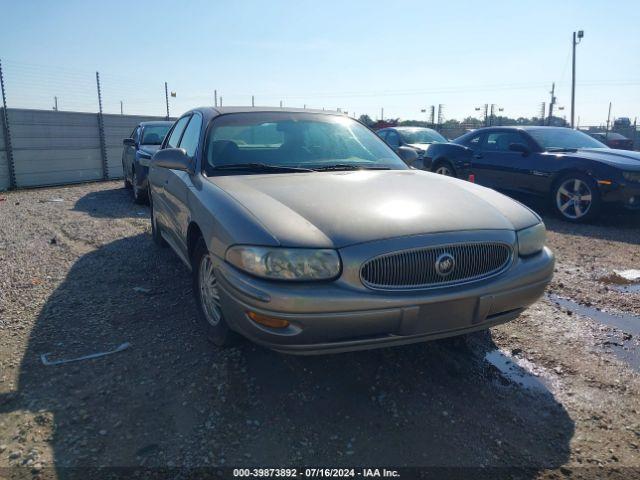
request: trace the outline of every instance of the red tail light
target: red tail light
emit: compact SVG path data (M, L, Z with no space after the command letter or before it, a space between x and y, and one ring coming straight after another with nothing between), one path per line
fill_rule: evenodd
M468 181L472 183L475 183L475 174L469 174Z

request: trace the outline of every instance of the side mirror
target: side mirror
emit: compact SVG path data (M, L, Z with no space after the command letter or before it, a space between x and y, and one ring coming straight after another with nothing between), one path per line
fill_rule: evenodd
M153 155L152 160L153 166L170 169L184 171L189 173L193 173L192 162L184 149L178 148L172 148L160 150Z
M530 151L530 150L528 146L524 144L520 143L512 143L510 144L509 145L509 149L510 151L519 152L523 154L523 156L529 155Z
M134 139L132 138L124 138L122 142L124 146L130 146L135 147L136 145L136 143Z
M400 157L407 165L411 166L415 163L418 158L417 152L411 148L402 146L397 148L397 153Z

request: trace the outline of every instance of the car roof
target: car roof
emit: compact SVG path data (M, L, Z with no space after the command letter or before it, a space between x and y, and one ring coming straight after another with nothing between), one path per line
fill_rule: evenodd
M145 122L140 122L140 125L144 127L147 126L155 126L172 125L174 121L143 121Z
M208 113L216 116L219 115L235 113L275 113L279 112L290 113L308 113L317 114L336 115L347 116L344 113L335 111L312 109L297 108L263 107L239 106L230 106L226 107L201 107L190 110L193 111L199 111Z

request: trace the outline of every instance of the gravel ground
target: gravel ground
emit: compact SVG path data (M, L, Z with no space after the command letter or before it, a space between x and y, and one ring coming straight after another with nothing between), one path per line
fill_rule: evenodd
M558 256L556 276L546 296L516 320L468 343L448 341L349 354L315 357L287 357L244 342L229 350L211 347L197 330L188 272L170 249L158 249L151 241L147 207L136 206L118 182L0 194L0 446L0 478L27 476L90 478L68 467L123 466L170 467L243 466L407 466L522 467L516 478L614 477L637 478L640 474L640 377L638 317L629 317L628 328L616 328L606 321L625 313L640 316L640 291L623 291L611 279L613 269L640 268L640 222L637 216L608 216L597 225L573 226L548 217L549 244ZM53 366L42 364L41 355L52 361L116 348L127 341L129 349L101 358Z

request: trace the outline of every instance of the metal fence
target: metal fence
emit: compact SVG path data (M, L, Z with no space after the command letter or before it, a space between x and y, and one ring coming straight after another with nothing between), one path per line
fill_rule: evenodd
M128 137L139 122L164 119L164 117L124 115L103 115L92 113L68 112L9 108L5 111L0 109L3 135L0 141L0 190L15 188L58 185L91 181L122 178L121 159L123 138Z

